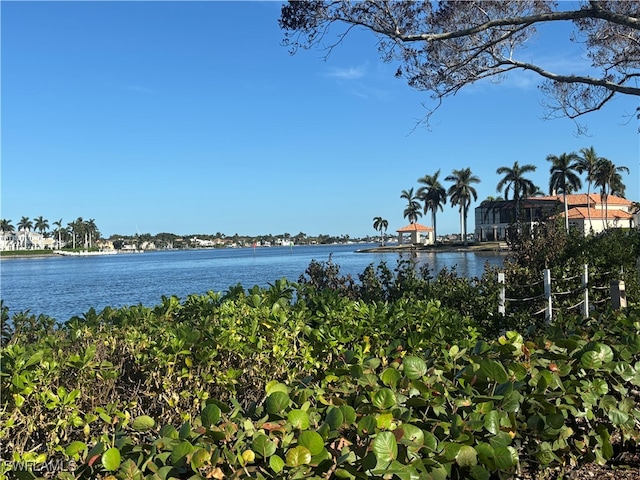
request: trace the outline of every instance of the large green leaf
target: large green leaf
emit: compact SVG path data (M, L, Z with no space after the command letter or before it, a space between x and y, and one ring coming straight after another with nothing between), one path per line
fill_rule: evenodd
M142 415L135 418L132 424L132 428L137 431L146 431L152 429L155 425L155 420L151 417L146 415Z
M217 405L213 404L209 404L201 411L201 418L202 424L205 428L209 428L212 426L216 425L220 418L221 414L221 410Z
M396 404L396 399L394 393L388 388L383 388L373 393L372 397L372 401L373 405L381 410L385 410L390 408Z
M253 439L252 445L252 449L263 458L268 458L276 452L276 444L272 441L264 434L260 434Z
M276 473L280 473L284 467L285 466L285 462L282 458L277 455L272 455L269 459L269 465L274 472Z
M612 349L607 344L597 343L592 346L591 350L584 353L581 358L581 365L586 369L600 369L604 364L612 361L614 357Z
M285 457L286 459L286 465L293 467L297 467L303 465L310 464L312 456L308 449L304 446L298 445L287 452Z
M113 447L103 453L101 461L104 468L108 471L114 471L118 469L121 463L121 456L120 452L117 448Z
M456 462L459 466L464 467L470 467L478 464L476 450L472 446L466 445L462 445L456 457Z
M500 416L498 411L492 410L485 415L484 420L484 426L487 431L494 435L500 431Z
M394 368L388 368L384 370L381 376L381 379L384 384L390 387L394 387L401 380L402 376L398 370Z
M396 459L398 454L398 447L395 435L391 432L385 431L377 434L373 442L373 451L379 462L384 462L388 463Z
M343 424L344 420L344 416L340 407L330 406L327 410L325 420L332 430L336 430Z
M275 414L279 413L283 410L289 405L290 401L289 395L287 393L277 390L272 393L267 397L266 402L266 406L267 412L271 414Z
M404 358L402 363L403 367L404 375L410 379L414 380L419 378L425 375L427 371L427 366L424 360L418 357L412 356L408 356Z
M308 430L300 433L300 435L298 438L298 444L306 447L312 456L320 453L324 447L324 441L321 435L314 431Z
M309 418L308 413L304 411L299 409L292 409L287 415L287 419L294 429L305 430L309 428Z
M479 362L480 368L480 372L489 379L495 381L499 383L503 383L507 382L508 378L507 372L502 364L494 360L490 359L484 359Z

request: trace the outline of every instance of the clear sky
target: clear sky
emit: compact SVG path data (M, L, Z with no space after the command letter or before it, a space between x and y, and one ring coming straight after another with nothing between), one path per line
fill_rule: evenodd
M496 194L497 167L531 163L539 167L531 177L545 192L548 188L548 156L594 146L598 154L632 170L624 176L628 199L639 200L639 138L636 119L629 119L638 103L637 97L620 97L601 110L584 118L591 136L575 136L575 125L568 119L543 121L536 77L518 74L497 85L488 82L468 88L445 102L432 119L432 129L414 128L424 114L429 94L415 91L393 75L398 65L381 63L371 34L356 31L326 59L321 51L301 51L292 57L281 43L283 35L277 24L280 2L16 2L2 1L1 8L2 115L1 216L16 225L22 216L44 216L50 224L62 218L65 225L78 217L94 220L103 235L165 232L252 235L292 233L362 236L374 234L372 217L381 216L389 221L389 232L406 225L400 191L419 186L416 179L441 169L443 178L453 170L469 167L483 182L476 186L480 200ZM531 45L527 53L548 65L573 65L583 52L558 39L555 32ZM438 217L438 234L459 232L458 210L447 204ZM470 213L468 230L473 232L473 217ZM430 215L418 221L430 225Z

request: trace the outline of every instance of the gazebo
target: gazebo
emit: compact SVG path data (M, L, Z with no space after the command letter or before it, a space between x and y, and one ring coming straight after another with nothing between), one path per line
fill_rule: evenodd
M409 234L411 244L420 244L429 245L434 244L433 228L416 223L412 223L397 230L398 236L398 243L403 245L403 238L405 233Z

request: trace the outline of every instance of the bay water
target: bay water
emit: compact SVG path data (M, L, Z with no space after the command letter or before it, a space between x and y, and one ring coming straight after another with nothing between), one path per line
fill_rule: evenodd
M74 316L84 314L92 307L99 311L107 306L116 307L140 304L151 307L160 303L162 296L176 296L182 300L191 294L203 294L209 291L223 292L240 283L246 290L255 285L266 287L281 278L296 282L313 260L324 263L330 260L339 266L341 275L351 274L355 281L368 265L383 262L393 271L400 257L409 258L407 253L386 252L382 253L359 253L355 251L377 246L362 244L307 246L177 250L97 256L51 256L4 258L0 261L0 296L11 315L28 310L32 315L44 314L63 322ZM471 277L482 275L485 263L502 266L504 256L497 253L465 252L418 252L416 258L419 264L427 263L433 275L445 267L455 267L459 275Z

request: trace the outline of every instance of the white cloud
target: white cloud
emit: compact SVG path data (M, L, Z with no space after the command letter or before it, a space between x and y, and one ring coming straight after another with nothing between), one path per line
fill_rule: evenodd
M365 69L366 70L364 66L360 66L356 67L346 67L348 68L331 67L325 76L347 80L354 80L362 78L366 74Z

